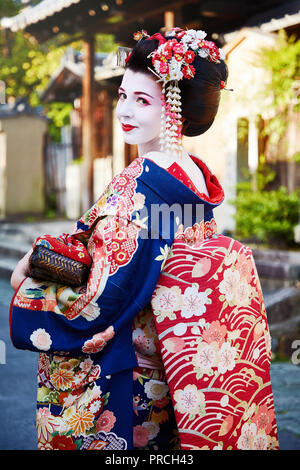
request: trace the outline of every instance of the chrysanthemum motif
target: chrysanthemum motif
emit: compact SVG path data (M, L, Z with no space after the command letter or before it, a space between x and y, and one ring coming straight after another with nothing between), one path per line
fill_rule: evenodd
M77 437L83 435L85 435L86 431L92 427L93 425L94 418L94 414L86 409L79 409L75 412L74 412L68 421L70 427L74 432L74 436Z
M62 391L66 390L70 388L74 379L74 374L72 370L68 370L58 367L60 368L55 369L54 371L51 375L51 381L55 388Z
M37 411L36 421L38 442L41 443L45 443L49 441L51 437L52 433L53 433L60 428L61 420L59 417L52 415L48 408L44 407L45 408L39 408Z

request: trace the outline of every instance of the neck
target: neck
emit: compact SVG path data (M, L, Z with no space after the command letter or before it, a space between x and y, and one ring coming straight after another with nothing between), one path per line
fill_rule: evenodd
M157 153L164 154L164 157L170 159L170 160L174 160L174 155L163 152L160 149L160 145L159 140L160 139L156 138L151 141L142 144L138 144L138 157L142 157L149 153ZM190 159L188 152L182 147L181 154L176 156L175 159L178 163L183 162Z
M138 144L138 155L141 157L147 153L151 152L155 152L160 151L160 147L159 138L157 137L152 140L148 142L144 143Z

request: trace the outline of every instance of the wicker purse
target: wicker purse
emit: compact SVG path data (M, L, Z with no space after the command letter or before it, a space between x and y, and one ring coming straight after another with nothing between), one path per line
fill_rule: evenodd
M84 248L79 251L77 246L66 245L58 238L48 236L44 236L38 238L29 261L29 275L33 278L44 281L50 281L74 287L78 287L86 284L88 279L90 269L91 259ZM84 260L79 260L79 253L81 253Z

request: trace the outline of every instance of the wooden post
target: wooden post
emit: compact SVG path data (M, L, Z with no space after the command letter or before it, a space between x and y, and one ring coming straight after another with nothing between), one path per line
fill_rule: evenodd
M175 27L174 22L174 12L172 11L165 11L164 14L164 27L169 31L173 28Z
M94 34L86 34L83 48L85 68L82 84L82 141L83 157L84 161L83 165L82 210L84 213L90 207L93 201L93 164L95 148L94 123L93 120L93 106L95 93L94 72L95 55Z

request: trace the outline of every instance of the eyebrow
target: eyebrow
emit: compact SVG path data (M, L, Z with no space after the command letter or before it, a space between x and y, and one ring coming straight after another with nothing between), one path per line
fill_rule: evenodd
M135 95L142 94L149 96L150 98L154 98L153 96L145 92L141 91L138 91L134 92ZM124 92L126 91L121 87L119 87L120 92L121 91L125 91Z

